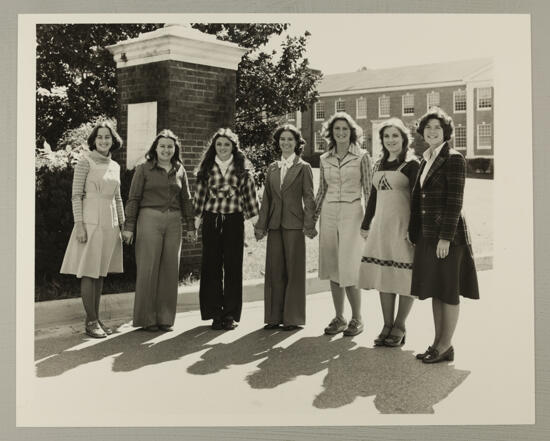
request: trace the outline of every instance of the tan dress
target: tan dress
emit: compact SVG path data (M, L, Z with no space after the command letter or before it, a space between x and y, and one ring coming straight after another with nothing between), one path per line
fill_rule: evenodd
M82 212L83 222L87 235L87 241L83 243L79 242L76 237L76 227L73 227L60 272L64 274L73 274L80 278L84 276L94 278L103 277L110 273L123 273L122 241L115 201L115 197L120 185L120 166L114 161L103 162L97 165L90 157L86 155L90 168L84 185L84 197L82 201Z

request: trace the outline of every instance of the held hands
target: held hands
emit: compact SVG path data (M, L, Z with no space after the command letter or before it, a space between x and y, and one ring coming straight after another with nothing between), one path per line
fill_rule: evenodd
M134 233L130 231L122 231L122 237L123 241L126 245L130 245L133 243L134 237Z
M367 239L369 232L369 230L360 229L360 234L363 239Z
M303 231L304 235L310 239L312 239L316 237L318 233L315 227L311 229L304 229Z
M81 243L85 243L87 240L87 233L85 228L82 222L78 222L75 224L76 230L76 237L77 241Z
M254 228L254 234L257 241L259 241L263 239L267 234L267 231Z
M198 237L197 230L188 230L190 231L186 231L185 237L185 241L188 242L192 243L196 242Z
M443 259L447 257L449 252L450 242L451 241L447 240L440 239L438 242L436 250L436 256L441 259Z

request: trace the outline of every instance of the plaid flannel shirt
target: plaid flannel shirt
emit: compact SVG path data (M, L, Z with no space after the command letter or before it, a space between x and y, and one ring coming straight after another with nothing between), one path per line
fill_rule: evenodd
M256 192L254 179L248 170L239 178L236 174L233 164L230 165L224 177L221 172L217 164L214 164L209 174L209 179L205 182L197 179L196 189L193 203L196 216L202 216L203 212L208 212L226 214L242 212L246 220L259 214L259 204Z

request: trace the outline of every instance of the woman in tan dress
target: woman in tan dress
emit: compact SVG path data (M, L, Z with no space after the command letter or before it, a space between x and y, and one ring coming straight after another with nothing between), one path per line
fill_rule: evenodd
M319 275L320 279L329 279L335 310L335 317L325 329L326 334L333 335L342 332L347 336L357 335L364 329L361 313L361 294L358 284L359 268L361 259L362 243L360 228L363 217L363 209L361 203L362 196L367 200L370 193L372 172L371 161L367 152L361 148L362 130L346 112L336 112L323 126L323 135L328 143L328 151L320 156L320 181L316 199L316 208L315 219L320 218ZM346 294L352 310L352 317L348 325L344 315L344 303Z

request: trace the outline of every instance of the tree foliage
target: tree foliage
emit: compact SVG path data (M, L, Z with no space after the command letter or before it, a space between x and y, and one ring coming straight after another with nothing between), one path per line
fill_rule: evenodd
M125 39L137 37L140 33L151 31L163 25L160 24L38 24L37 29L37 88L36 92L37 136L37 147L40 147L45 139L54 149L66 130L75 128L88 121L103 114L113 117L117 116L116 82L116 66L112 56L105 47Z
M37 27L37 147L42 147L44 139L54 148L61 148L60 141L67 130L73 129L102 115L112 118L117 117L116 80L116 65L106 46L159 28L162 24L44 24ZM279 51L265 52L265 46L273 36L279 36L291 26L284 23L207 24L195 23L192 27L206 33L216 35L219 39L236 43L249 50L243 56L237 72L236 121L234 125L243 146L258 169L261 182L264 168L273 158L270 136L280 118L289 112L304 109L317 98L316 85L322 74L311 69L308 60L304 57L309 33L299 36L287 36Z

